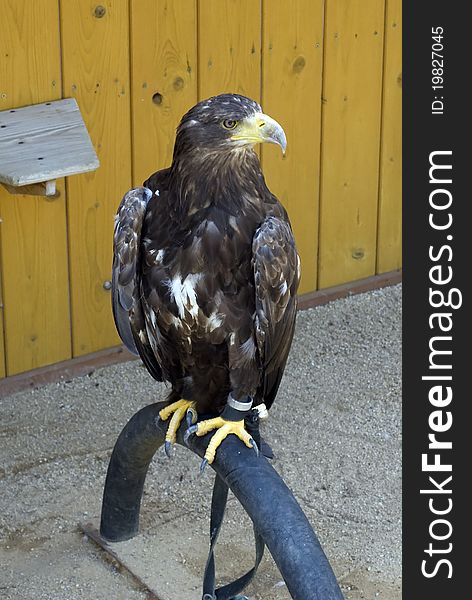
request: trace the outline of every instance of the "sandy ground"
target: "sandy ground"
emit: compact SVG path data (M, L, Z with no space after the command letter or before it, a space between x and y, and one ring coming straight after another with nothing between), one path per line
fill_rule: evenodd
M341 300L299 313L296 334L284 380L264 432L276 454L274 465L290 486L317 533L347 599L401 599L401 569L401 286L396 286ZM9 396L0 402L0 598L7 600L132 600L154 598L81 532L77 524L99 516L104 479L112 446L123 425L140 407L163 398L166 388L155 383L137 361L100 369L86 376ZM211 470L202 477L198 477L198 459L180 446L170 461L159 451L155 457L147 479L143 503L140 535L133 540L141 568L152 570L165 548L155 550L153 543L166 527L168 548L181 548L183 541L178 519L190 519L191 527L182 560L174 566L177 576L189 569L199 579L208 551L203 541L208 529L208 507L213 477ZM245 556L251 543L250 532L236 500L232 497L222 540L223 551L219 564L224 577L235 577L251 566L252 556ZM290 597L270 557L265 558L255 582L247 591L250 600L276 600ZM170 591L169 598L180 600L179 588Z

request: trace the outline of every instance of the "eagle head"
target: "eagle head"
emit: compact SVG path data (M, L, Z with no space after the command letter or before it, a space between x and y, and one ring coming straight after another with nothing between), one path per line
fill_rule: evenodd
M225 152L246 147L252 148L255 144L265 142L278 144L285 155L287 141L284 131L278 122L262 112L261 106L253 100L244 96L235 94L222 94L199 102L184 115L177 129L176 148L179 152L196 150L204 154L209 151Z

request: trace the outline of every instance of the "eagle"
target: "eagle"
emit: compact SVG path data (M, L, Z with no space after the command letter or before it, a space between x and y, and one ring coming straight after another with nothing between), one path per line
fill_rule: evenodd
M256 409L261 417L266 416L276 396L292 342L297 308L296 294L300 277L300 263L287 211L267 187L254 145L263 142L278 144L285 155L286 137L281 125L264 113L257 102L238 94L222 94L199 102L184 115L177 129L171 167L153 173L142 185L127 192L120 203L115 221L112 284L112 305L115 324L122 341L131 352L139 355L150 374L158 381L167 382L171 387L165 408L160 411L160 419L168 421L165 449L168 456L183 418L187 421L187 437L194 434L200 436L214 430L201 467L213 462L218 447L228 434L234 434L257 452L257 445L245 427L245 418ZM199 415L210 417L199 421Z

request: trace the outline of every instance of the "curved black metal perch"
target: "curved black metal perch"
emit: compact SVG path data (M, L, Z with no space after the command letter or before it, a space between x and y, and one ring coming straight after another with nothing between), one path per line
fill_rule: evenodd
M270 551L286 583L291 596L296 600L342 600L343 596L327 559L311 526L292 493L264 456L257 457L253 451L247 448L234 436L229 436L219 448L215 461L211 466L221 478L231 489L249 515ZM144 482L153 455L164 442L167 424L158 421L158 414L164 402L147 406L134 415L122 431L115 445L108 469L103 498L100 533L102 537L111 542L122 541L132 538L138 531L140 505ZM187 446L202 458L211 434L203 437L191 436ZM179 430L177 442L184 445L183 437L186 427L185 422Z

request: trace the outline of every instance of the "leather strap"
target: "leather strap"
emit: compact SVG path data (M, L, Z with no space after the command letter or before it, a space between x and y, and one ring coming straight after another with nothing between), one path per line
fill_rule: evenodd
M254 534L256 555L254 567L246 573L234 581L222 587L215 589L215 567L214 550L221 527L227 503L229 486L216 474L213 490L211 507L210 526L210 549L205 569L203 581L203 591L202 600L237 600L237 595L248 585L255 575L263 556L265 545L263 538L254 527ZM249 432L258 445L261 443L259 432L257 411L251 411L251 417L246 417L246 426Z

